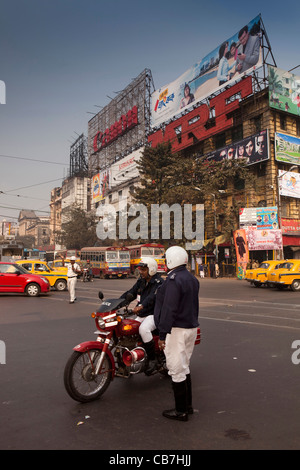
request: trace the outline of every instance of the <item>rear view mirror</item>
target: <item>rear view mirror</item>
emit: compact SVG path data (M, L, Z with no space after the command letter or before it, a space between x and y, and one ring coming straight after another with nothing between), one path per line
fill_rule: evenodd
M100 300L103 300L104 296L104 295L102 291L99 291L98 296Z

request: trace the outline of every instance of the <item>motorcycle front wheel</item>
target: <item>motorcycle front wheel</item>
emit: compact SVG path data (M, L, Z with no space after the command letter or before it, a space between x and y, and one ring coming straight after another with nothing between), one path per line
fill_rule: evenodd
M83 353L75 351L73 353L66 364L64 374L64 383L67 393L75 400L84 403L98 399L107 389L112 379L112 365L109 357L106 353L100 372L97 375L94 373L95 367L102 351L98 350L92 350Z

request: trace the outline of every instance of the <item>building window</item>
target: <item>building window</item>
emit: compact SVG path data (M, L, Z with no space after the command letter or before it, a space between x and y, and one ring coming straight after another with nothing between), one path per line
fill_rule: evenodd
M280 115L280 127L282 130L286 130L286 116L282 115Z
M237 142L243 139L243 126L242 124L237 126L232 129L232 143Z
M254 129L255 133L257 133L261 131L262 129L262 115L258 115L260 116L256 116L253 120L254 125Z
M218 149L225 146L226 144L226 135L227 134L223 133L215 136L215 149Z

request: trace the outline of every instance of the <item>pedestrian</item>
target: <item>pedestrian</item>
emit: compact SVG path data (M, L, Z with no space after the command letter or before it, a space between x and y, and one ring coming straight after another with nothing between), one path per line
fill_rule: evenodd
M67 282L68 290L70 295L70 299L69 303L73 303L76 299L76 292L75 292L77 280L77 275L81 273L81 270L79 265L75 262L76 260L75 256L70 257L70 263L66 263L67 271L67 275L68 279ZM63 257L62 259L63 263L63 266L65 266L65 262Z
M199 267L200 277L200 278L204 278L204 267L202 263L201 263Z
M133 300L137 299L138 303L133 309L133 313L137 315L136 320L140 322L139 333L143 342L143 346L146 351L148 360L145 372L146 375L151 375L156 370L157 366L155 347L152 331L156 328L153 315L157 288L164 282L158 273L157 274L158 266L156 260L150 257L142 257L138 266L140 273L140 277L131 289L122 294L120 297L125 299L129 293L133 296Z
M165 255L168 274L166 279L157 291L154 312L155 324L159 331L159 347L164 350L168 372L172 379L172 385L175 401L175 408L163 411L163 417L184 421L188 421L188 414L193 414L191 376L189 367L197 333L199 304L199 281L187 270L188 254L184 249L178 246L174 246L167 249Z

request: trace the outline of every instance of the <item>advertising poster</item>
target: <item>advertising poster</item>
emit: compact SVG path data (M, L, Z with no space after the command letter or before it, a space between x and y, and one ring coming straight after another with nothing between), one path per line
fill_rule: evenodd
M279 187L280 195L297 198L300 198L300 175L299 173L291 172L287 172L279 169L278 174L278 183Z
M110 187L113 188L113 187L129 180L140 175L137 166L137 162L140 160L144 147L133 152L129 155L123 158L115 163L111 166L111 183Z
M300 165L300 138L280 133L275 133L275 160L280 161L287 163L293 164Z
M238 279L244 279L245 277L247 264L249 260L249 253L247 243L246 233L244 229L240 229L233 232L236 252L237 262L237 275Z
M224 40L218 47L207 55L199 62L194 65L176 80L157 90L152 95L151 111L152 119L152 128L170 119L183 111L188 109L205 98L226 85L231 84L262 65L261 38L260 14L246 25L242 25L238 32L229 38Z
M268 67L269 89L269 103L270 107L288 112L295 115L300 116L300 76L269 65Z
M248 248L250 251L259 250L283 250L282 243L282 231L279 229L272 229L268 230L266 229L260 230L248 228L247 232Z
M250 165L264 161L269 159L269 145L268 130L265 130L244 139L240 141L217 150L211 153L207 156L207 160L219 161L228 160L236 160L240 159L245 158L247 159L246 164Z
M107 193L107 192L110 188L111 175L111 171L112 170L108 169L101 172L100 173L100 193L99 200L103 200L105 197Z
M273 229L277 229L279 228L278 221L278 213L277 206L272 206L274 207L257 208L257 230L269 229L269 230Z
M100 198L100 174L98 173L92 177L92 198L93 202L99 202Z

